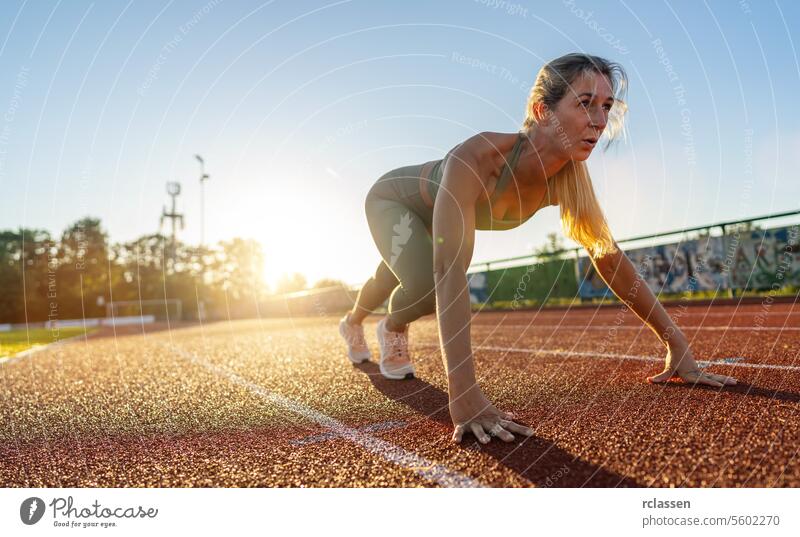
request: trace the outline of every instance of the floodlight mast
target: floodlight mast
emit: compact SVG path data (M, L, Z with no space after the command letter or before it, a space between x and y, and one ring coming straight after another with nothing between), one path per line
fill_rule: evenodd
M166 207L163 208L160 223L161 221L160 229L165 219L169 219L171 223L171 256L174 262L176 239L176 235L177 231L176 226L179 220L182 230L184 227L184 215L181 213L177 213L176 199L182 190L179 182L176 181L172 182L168 182L166 186L167 193L171 198L171 211L167 212Z

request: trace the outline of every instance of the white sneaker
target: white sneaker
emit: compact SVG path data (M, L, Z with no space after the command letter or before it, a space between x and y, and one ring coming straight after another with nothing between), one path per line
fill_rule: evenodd
M410 359L408 351L408 325L403 333L395 332L389 330L385 328L386 317L377 324L377 336L380 347L381 354L379 364L379 369L382 375L388 379L397 380L414 377L415 371Z
M369 349L366 342L363 330L363 326L359 325L354 325L347 322L348 315L346 315L340 320L339 327L339 332L347 344L348 358L352 363L357 364L370 360L371 356Z

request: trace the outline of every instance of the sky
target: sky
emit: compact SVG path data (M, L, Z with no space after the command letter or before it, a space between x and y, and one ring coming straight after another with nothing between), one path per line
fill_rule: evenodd
M2 1L0 13L0 228L41 227L56 235L81 216L99 216L112 241L124 241L158 231L168 180L182 183L177 209L186 216L179 239L200 243L200 165L193 155L202 154L206 164L205 241L212 242L238 237L258 239L265 252L265 278L272 286L283 273L300 272L311 282L333 277L358 286L373 273L381 259L366 222L363 198L376 179L393 168L441 158L450 148L480 131L515 132L520 127L529 90L544 62L569 52L587 52L621 63L628 75L626 138L605 151L600 143L587 163L615 239L797 209L800 198L800 115L794 99L800 76L796 43L800 42L800 5L791 1L552 1L450 0L438 2L354 0L332 1ZM548 207L514 230L477 232L473 262L523 255L544 243L549 232L561 233L557 207Z

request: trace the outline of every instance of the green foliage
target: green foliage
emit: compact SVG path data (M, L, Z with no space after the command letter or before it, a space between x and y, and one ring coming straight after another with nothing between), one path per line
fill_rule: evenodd
M304 290L307 288L306 278L301 273L293 273L295 274L281 276L277 284L276 293L281 294L294 292Z
M185 316L196 316L199 301L204 302L207 318L224 317L231 315L254 315L266 291L262 278L264 259L259 242L237 238L211 247L200 248L178 242L173 245L168 238L160 234L146 235L130 242L110 244L98 218L85 217L68 226L58 241L52 239L47 231L34 229L0 231L0 319L0 323L20 323L105 316L105 303L124 300L181 299Z
M317 289L335 287L341 287L347 289L349 286L344 282L340 280L327 278L322 279L317 281L311 288Z
M547 234L547 241L543 247L533 249L533 254L544 256L550 254L554 254L563 251L565 247L564 245L562 236L556 233L552 232Z

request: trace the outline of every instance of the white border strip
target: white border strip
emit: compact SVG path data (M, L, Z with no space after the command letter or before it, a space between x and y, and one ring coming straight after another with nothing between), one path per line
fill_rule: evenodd
M360 445L371 453L403 468L414 471L418 475L443 487L462 487L477 488L486 487L480 481L445 467L388 442L347 426L335 419L304 404L278 394L272 393L262 387L243 378L228 370L174 346L167 346L170 350L192 362L209 370L215 374L249 390L268 402L273 403L331 429L338 435Z

